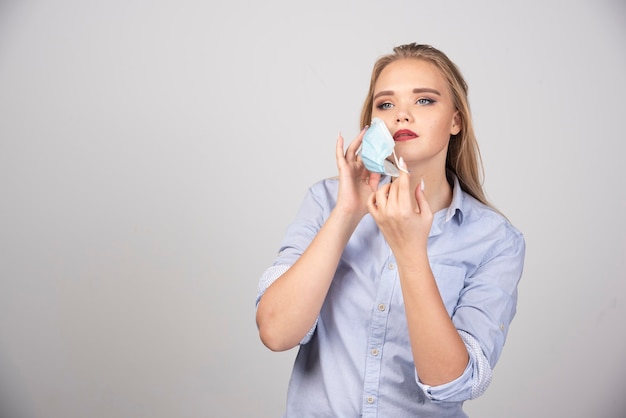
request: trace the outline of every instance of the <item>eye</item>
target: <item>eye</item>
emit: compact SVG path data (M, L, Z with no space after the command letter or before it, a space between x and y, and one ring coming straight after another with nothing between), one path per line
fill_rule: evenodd
M428 98L421 98L416 101L416 104L423 105L427 105L435 103L435 100Z
M384 102L377 105L376 106L377 109L382 110L387 110L392 108L393 106L393 104L389 102Z

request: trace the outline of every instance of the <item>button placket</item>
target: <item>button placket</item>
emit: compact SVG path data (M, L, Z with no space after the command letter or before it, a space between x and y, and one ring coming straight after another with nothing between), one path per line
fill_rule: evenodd
M363 417L372 417L377 415L378 404L377 399L382 363L382 354L384 346L387 329L387 324L392 293L397 279L397 267L392 254L383 264L376 294L376 303L372 312L372 320L368 337L368 353L365 368L365 376L363 390Z

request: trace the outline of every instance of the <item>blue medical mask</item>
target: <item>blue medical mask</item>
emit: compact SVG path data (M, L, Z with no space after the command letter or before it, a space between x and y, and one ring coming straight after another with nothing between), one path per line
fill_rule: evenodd
M385 174L397 177L399 176L399 165L398 160L394 151L395 142L384 122L378 118L373 118L370 126L365 133L361 145L357 151L361 156L364 166L371 172ZM393 154L396 166L386 158Z

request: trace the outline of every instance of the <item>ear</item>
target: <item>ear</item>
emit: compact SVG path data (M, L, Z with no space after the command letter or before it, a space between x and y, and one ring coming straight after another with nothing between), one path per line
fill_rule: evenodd
M451 135L457 135L460 131L462 127L461 124L461 117L458 110L454 113L453 117L450 132Z

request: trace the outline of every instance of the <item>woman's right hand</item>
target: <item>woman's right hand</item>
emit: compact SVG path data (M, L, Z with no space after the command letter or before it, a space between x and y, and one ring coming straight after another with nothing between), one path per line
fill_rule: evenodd
M378 173L372 173L366 169L360 158L355 154L362 142L367 126L359 134L344 153L344 138L339 134L336 145L336 160L339 173L339 189L336 208L356 217L360 220L368 211L367 203L369 198L378 188L381 175Z
M266 346L275 351L288 350L298 345L315 324L327 295L345 247L361 219L368 211L367 203L370 196L377 190L381 174L372 174L366 169L356 152L362 141L364 129L343 154L344 141L340 134L337 139L336 157L339 174L339 189L336 205L308 246L294 264L271 284L266 290L258 304L256 317L261 339Z

